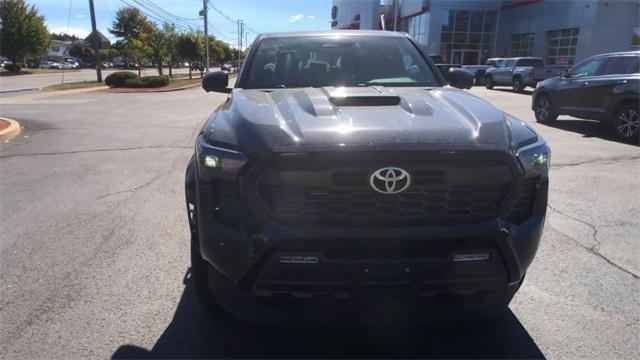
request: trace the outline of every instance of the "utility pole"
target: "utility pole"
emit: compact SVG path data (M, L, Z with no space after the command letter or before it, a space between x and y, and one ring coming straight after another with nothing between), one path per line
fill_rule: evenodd
M97 82L102 82L101 65L99 49L100 51L100 43L101 39L98 35L96 24L95 12L93 0L89 0L90 12L92 28L92 46L94 50L96 71L97 78Z
M240 54L242 54L242 50L244 47L244 21L240 20Z
M208 0L203 0L204 25L205 50L205 54L206 60L205 68L207 75L209 72L209 62L210 64L209 58L208 25Z
M237 22L237 31L238 37L237 46L236 64L234 64L234 69L237 69L238 64L239 66L240 52L239 54L241 43L241 30L240 32L241 24L241 20L238 19Z

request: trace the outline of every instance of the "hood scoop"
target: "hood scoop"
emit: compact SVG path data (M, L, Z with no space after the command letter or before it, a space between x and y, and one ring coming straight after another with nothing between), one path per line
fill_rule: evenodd
M349 96L345 97L331 97L329 100L333 105L342 107L351 106L397 106L401 101L400 97L396 96Z

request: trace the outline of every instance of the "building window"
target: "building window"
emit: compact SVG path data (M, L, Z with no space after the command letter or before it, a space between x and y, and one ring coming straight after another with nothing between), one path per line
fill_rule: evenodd
M427 18L426 20L427 13L424 13L417 15L404 19L404 27L407 33L411 35L418 43L426 44L427 40L426 38L426 34Z
M549 31L546 33L547 41L547 56L546 60L548 65L573 65L575 57L579 33L579 28L566 29Z
M527 34L520 34L512 35L511 38L512 45L511 48L511 56L516 57L525 57L532 56L533 45L534 41L534 33L529 33Z
M51 49L52 52L59 52L60 50L59 46L52 46Z
M493 11L444 10L441 14L441 27L440 52L445 62L466 65L484 64L491 55L496 25L497 13Z

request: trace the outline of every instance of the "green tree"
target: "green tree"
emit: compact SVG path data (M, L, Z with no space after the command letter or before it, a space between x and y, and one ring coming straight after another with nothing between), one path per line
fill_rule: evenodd
M46 52L49 44L49 34L44 22L44 17L39 15L35 6L27 6L24 0L0 0L0 54L8 58L15 63L19 60L25 61L28 58L38 58Z
M192 79L192 69L197 59L201 58L203 54L203 43L200 38L198 34L194 32L186 32L178 35L176 45L176 49L179 57L189 61L189 78Z
M76 42L72 44L72 45L69 49L69 54L74 57L81 59L84 61L91 61L94 55L94 50L91 48L85 45L80 42Z
M53 40L68 41L72 41L74 42L80 40L80 38L74 35L71 35L64 33L55 34L57 33L51 33L50 35L50 39Z
M158 27L154 24L151 31L148 36L148 46L149 52L148 54L153 63L158 67L158 74L163 76L163 71L162 67L167 58L167 40L166 35L162 29Z
M145 55L149 53L149 36L153 31L153 27L145 15L141 13L139 9L132 7L123 7L117 11L115 19L109 32L120 39L116 42L116 48L120 49L125 56L139 65L138 73L140 73Z
M178 35L174 24L164 23L163 28L163 32L165 37L166 53L166 60L168 64L169 70L169 76L172 77L172 69L173 65L178 59L177 46L176 48Z
M209 44L210 58L219 63L225 62L225 51L224 46L225 48L226 43L218 40L213 36L209 36Z
M103 49L100 49L100 58L104 61L109 61L109 62L113 61L113 58L118 57L120 53L117 49L113 48L107 48Z

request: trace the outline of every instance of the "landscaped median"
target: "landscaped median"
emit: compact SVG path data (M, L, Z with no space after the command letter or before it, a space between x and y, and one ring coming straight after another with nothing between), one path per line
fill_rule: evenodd
M4 118L0 118L0 141L8 140L20 134L21 130L20 124L16 121L11 119Z
M96 90L100 90L105 92L118 93L160 92L183 90L194 87L200 86L202 79L198 77L190 79L184 76L179 77L157 76L146 76L138 77L135 73L126 71L118 71L107 76L104 82L90 81L73 82L49 85L40 89L43 91L53 91L76 90L86 89L87 91Z
M185 78L171 78L167 76L146 76L138 77L134 72L121 71L110 74L105 80L105 84L109 86L108 92L156 92L180 90L197 86L202 82L200 78L189 79Z

